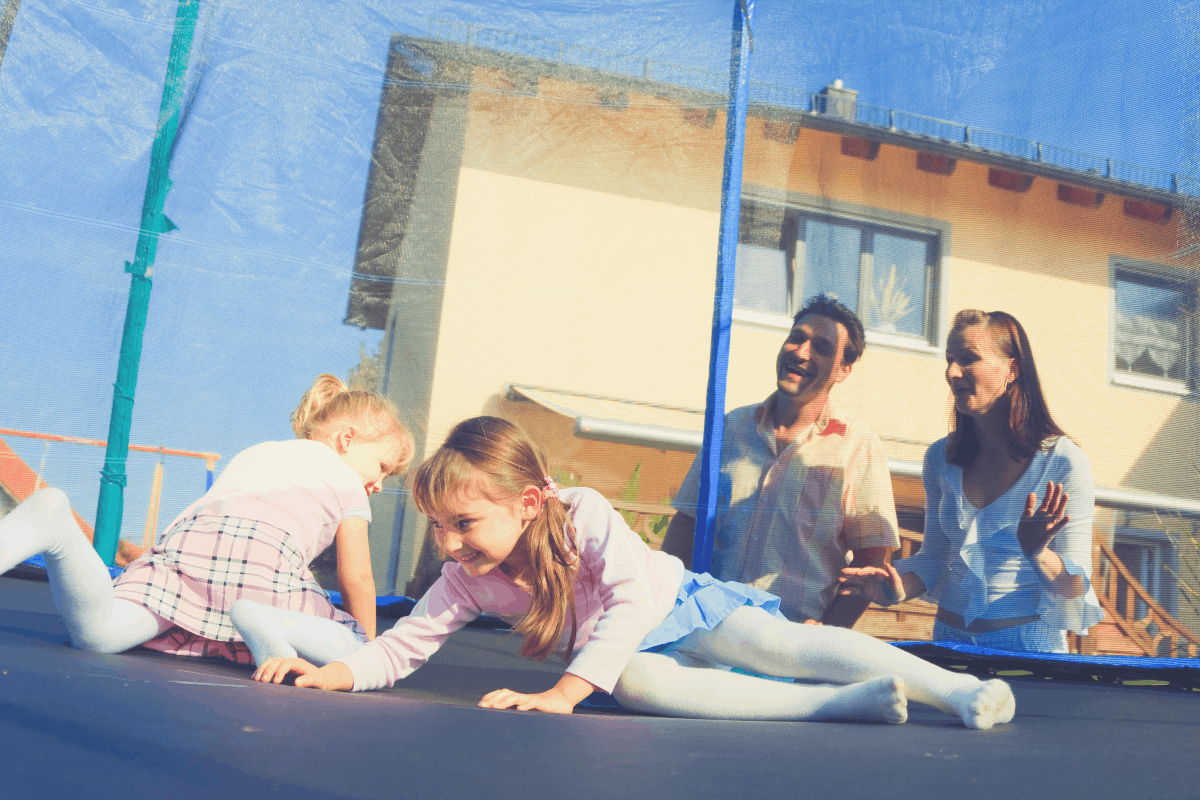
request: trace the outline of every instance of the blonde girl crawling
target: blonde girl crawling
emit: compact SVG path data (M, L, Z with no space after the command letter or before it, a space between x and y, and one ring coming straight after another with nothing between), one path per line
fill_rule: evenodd
M218 656L249 664L250 654L233 627L227 611L239 597L313 616L332 626L335 641L360 645L375 636L375 590L370 570L367 534L370 512L367 495L380 490L384 477L407 468L413 451L412 441L389 401L371 392L351 391L333 375L320 375L291 416L297 440L257 444L234 457L208 492L175 519L154 547L129 565L115 582L73 518L65 494L54 488L37 492L0 521L0 573L35 554L44 554L53 595L75 648L112 654L140 645L179 655ZM333 541L337 541L338 573L348 614L334 607L307 567ZM324 643L299 640L296 646L314 658L332 658Z
M688 572L677 558L648 548L601 495L587 488L556 490L542 457L524 432L502 419L481 416L456 425L443 446L419 467L412 482L415 503L431 520L440 546L453 560L410 615L367 645L350 644L345 654L321 667L293 656L280 633L285 614L242 600L233 615L257 662L256 680L279 683L292 672L299 687L361 691L389 686L417 669L453 632L483 612L508 620L523 637L521 654L542 660L554 652L567 662L566 672L553 688L535 695L500 689L483 696L479 706L568 713L594 690L609 692L627 709L670 716L733 719L868 719L904 723L910 698L956 715L970 728L983 729L1011 720L1016 706L1007 684L946 671L861 633L846 629L795 624L780 618L777 598L750 587ZM817 680L828 685L802 685L732 672L733 667L756 675Z

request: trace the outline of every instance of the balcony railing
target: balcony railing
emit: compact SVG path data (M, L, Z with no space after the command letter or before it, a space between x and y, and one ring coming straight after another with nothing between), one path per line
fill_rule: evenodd
M808 112L815 114L847 115L838 113L848 106L853 110L853 121L857 124L906 133L970 147L982 151L1017 157L1033 162L1091 174L1164 191L1200 196L1200 180L1130 164L1024 138L927 116L856 101L849 103L842 101L836 111L829 107L829 99L821 93L809 93Z
M1142 167L1032 140L901 110L855 101L836 100L837 109L827 107L828 96L778 84L750 81L749 98L751 104L846 118L858 124L965 145L983 152L1001 154L1164 191L1200 198L1200 179ZM500 29L435 18L429 18L429 38L618 75L670 84L725 97L728 90L728 75Z

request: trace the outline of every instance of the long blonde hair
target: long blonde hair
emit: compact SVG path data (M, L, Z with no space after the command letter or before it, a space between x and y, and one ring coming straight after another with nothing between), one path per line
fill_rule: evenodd
M339 378L330 374L323 374L317 377L291 416L292 427L298 438L328 442L338 426L349 422L366 442L387 438L396 440L396 461L391 474L404 471L412 459L414 452L413 440L405 426L400 422L397 407L383 396L371 391L349 389Z
M430 516L444 511L447 503L469 487L479 489L490 502L513 502L528 486L545 489L549 472L545 456L520 428L498 417L481 416L466 420L453 427L444 444L418 467L411 482L414 500L421 512ZM576 558L573 554L574 529L566 508L556 496L546 496L536 517L526 525L519 543L529 566L529 574L522 576L530 585L531 601L529 611L515 629L523 638L519 654L542 660L554 651L570 615L574 632L574 582Z

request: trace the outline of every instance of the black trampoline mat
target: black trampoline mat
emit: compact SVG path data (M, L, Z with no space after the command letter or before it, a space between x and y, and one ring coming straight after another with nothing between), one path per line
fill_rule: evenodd
M4 578L0 582L0 739L4 754L0 792L5 798L230 797L498 798L759 797L1169 798L1200 797L1200 692L1011 679L1018 705L1015 721L986 732L970 731L949 716L912 703L906 725L842 722L733 722L658 718L613 711L584 710L570 716L478 709L475 704L484 692L503 687L532 692L550 687L561 673L561 665L532 662L515 656L516 638L499 631L459 631L431 662L390 690L358 694L331 694L252 682L249 668L219 661L173 657L141 649L118 655L91 654L63 646L67 634L52 604L48 584Z

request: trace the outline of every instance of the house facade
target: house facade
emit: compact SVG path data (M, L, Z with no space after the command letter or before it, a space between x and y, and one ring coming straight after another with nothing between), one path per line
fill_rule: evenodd
M396 36L383 92L347 323L383 329L381 389L399 405L416 434L419 456L433 449L457 420L487 412L517 420L550 451L563 479L592 486L648 519L676 491L698 447L709 358L724 141L724 100L705 76L656 64L603 61L549 48L516 54L476 37L472 44ZM880 434L890 454L901 524L919 542L924 501L918 473L924 449L947 432L949 405L943 348L949 321L959 309L1006 310L1026 326L1054 417L1090 457L1098 489L1097 544L1116 554L1154 601L1198 630L1196 615L1174 577L1195 569L1200 496L1196 302L1199 283L1196 198L1176 178L966 126L872 106L836 81L816 96L760 85L753 90L747 123L727 408L760 402L773 391L774 358L804 298L825 290L856 310L867 327L868 349L834 399ZM417 591L432 573L422 518L399 495L374 498L378 535L374 560L380 590Z

